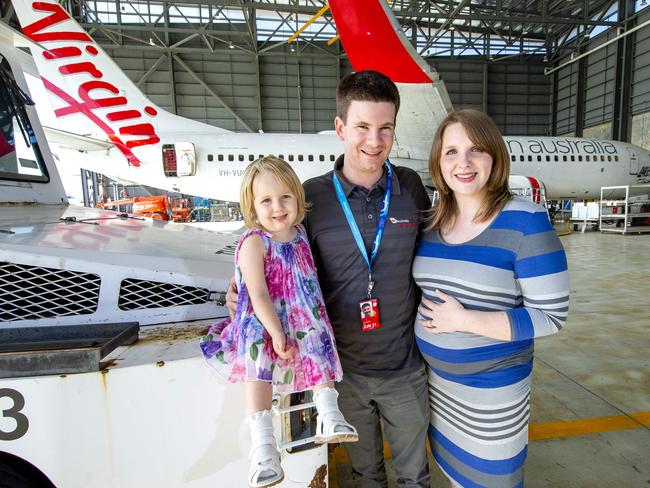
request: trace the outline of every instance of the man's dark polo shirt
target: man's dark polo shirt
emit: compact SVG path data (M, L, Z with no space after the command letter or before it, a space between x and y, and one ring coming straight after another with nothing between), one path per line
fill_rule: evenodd
M394 166L390 207L384 233L373 269L374 288L373 298L378 298L381 328L361 333L359 301L366 298L368 279L368 268L357 246L335 192L331 172L304 182L306 200L312 204L304 222L311 245L327 309L333 328L344 372L375 376L388 376L395 372L404 373L417 369L422 363L415 344L413 325L420 294L410 274L419 227L425 216L424 211L430 207L430 201L417 173L408 168ZM376 233L376 226L386 186L386 170L378 183L369 190L351 183L342 175L343 155L335 162L335 169L369 253Z

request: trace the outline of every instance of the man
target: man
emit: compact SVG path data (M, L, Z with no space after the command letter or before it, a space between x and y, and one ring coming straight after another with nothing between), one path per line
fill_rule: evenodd
M344 145L344 154L336 161L334 170L304 183L306 198L313 205L303 221L311 243L320 283L335 336L344 374L343 381L336 385L339 395L339 407L346 418L359 432L359 443L345 443L357 485L363 488L388 487L384 463L382 427L391 449L398 487L429 487L429 473L425 448L429 416L428 392L426 372L415 344L413 326L420 295L410 274L420 222L430 202L419 176L411 169L386 164L393 143L396 117L399 106L399 93L394 83L382 74L369 70L344 76L337 89L337 115L334 128ZM374 317L363 317L362 301L377 312ZM229 308L236 306L236 296L231 290L228 295Z
M429 411L426 373L415 344L413 326L419 295L410 273L420 223L430 203L419 177L412 169L391 166L391 176L386 163L393 144L399 94L393 82L378 72L364 71L351 74L342 79L337 89L337 113L335 129L344 146L344 154L338 158L333 171L304 183L306 199L313 204L304 221L311 244L320 282L344 371L343 381L337 385L340 408L347 420L358 429L359 442L345 445L359 487L387 487L380 420L391 449L399 487L429 487L429 476L425 448ZM379 311L377 320L362 317L361 302L369 302L369 308ZM353 226L358 228L359 241L355 240ZM387 214L383 215L382 208L387 206ZM383 226L383 236L377 230Z

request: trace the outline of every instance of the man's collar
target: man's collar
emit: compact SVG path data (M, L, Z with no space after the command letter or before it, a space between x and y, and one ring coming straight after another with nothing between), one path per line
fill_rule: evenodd
M337 159L334 165L334 170L340 182L346 197L349 197L350 193L359 185L350 182L344 176L342 171L344 163L344 155L340 155ZM401 193L400 189L399 180L395 171L394 170L395 166L392 164L393 171L391 195L398 195ZM387 174L386 168L384 165L382 177L379 180L373 187L379 187L383 192L386 188Z

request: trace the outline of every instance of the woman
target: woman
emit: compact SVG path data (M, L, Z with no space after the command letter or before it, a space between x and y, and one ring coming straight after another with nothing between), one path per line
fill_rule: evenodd
M428 364L431 405L430 442L436 461L455 487L523 487L523 469L527 451L530 391L534 338L552 334L561 329L567 317L569 296L566 256L543 208L520 197L513 197L508 189L509 157L504 141L495 124L486 114L473 110L462 110L448 115L437 130L429 159L429 171L440 196L431 222L419 245L413 267L414 278L424 292L415 328L418 346Z

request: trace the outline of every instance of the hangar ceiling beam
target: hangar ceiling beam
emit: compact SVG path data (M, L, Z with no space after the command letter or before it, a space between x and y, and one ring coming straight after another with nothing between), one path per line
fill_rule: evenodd
M508 15L507 12L502 16L496 16L492 13L488 13L493 9L487 9L486 13L459 13L453 17L458 20L477 21L483 20L500 22L510 24L523 23L546 24L577 25L604 26L615 26L617 22L606 21L591 20L584 21L583 17L557 17L551 16L545 17L536 13L527 15L518 14L516 15ZM436 21L443 15L425 15L423 14L418 16L418 20L426 19Z
M412 1L405 3L392 2L393 12L399 20L413 20L434 22L439 25L460 7L464 12L457 13L453 18L462 20L475 21L485 20L512 23L559 24L577 25L608 26L616 25L615 22L591 19L592 14L599 10L604 3L591 1L569 2L562 0L553 4L552 10L566 11L566 6L575 8L576 4L581 4L580 15L565 14L563 15L551 13L547 7L545 14L540 14L543 8L544 1L532 2L533 8L529 9L516 8L510 6L504 9L500 2L495 6L484 3L480 4L467 3L462 0L455 2L428 2ZM218 4L197 2L196 0L174 0L173 4L186 5L210 5L222 8L247 9L251 8L291 14L315 15L322 7L324 2L313 2L309 4L280 4L272 2L237 0L219 0ZM583 2L589 11L584 11ZM331 19L330 14L326 18Z
M577 26L581 26L585 33L598 26L617 26L617 21L602 16L615 0L529 0L522 2L495 0L388 0L389 5L416 48L425 56L457 54L453 49L460 49L461 53L480 52L489 60L498 55L537 54L545 49L549 60L567 47ZM178 47L198 49L202 46L177 38L183 35L199 34L208 52L218 52L219 48L236 48L263 55L284 46L284 41L297 31L309 18L327 3L323 0L293 0L286 4L270 0L205 0L140 0L136 3L128 0L83 3L87 0L63 0L76 7L85 28L99 30L104 36L117 44L131 45L138 33L143 37L139 42L147 46L149 36L157 42L156 36L170 41L158 43L176 53L189 52ZM335 34L335 26L331 14L325 13L319 20L318 27L312 27L297 39L303 47L307 43L322 50L325 42ZM491 35L500 36L502 42L492 42L492 50L488 49ZM324 48L323 52L335 56L341 51ZM100 22L112 17L117 24L110 25ZM166 13L160 13L162 4ZM295 48L302 56L303 50ZM454 41L451 46L452 28Z
M144 51L158 49L168 54L199 53L226 53L230 49L239 49L249 54L262 56L287 54L285 40L299 29L305 21L325 6L326 0L292 0L286 3L269 0L109 0L103 2L80 0L62 0L81 21L85 29L101 33L96 40L103 46L110 44ZM528 0L524 2L496 0L386 0L417 50L427 58L439 55L480 55L490 62L516 55L545 54L550 63L564 51L576 49L575 32L586 39L593 28L618 26L620 21L604 15L617 0ZM299 37L295 52L300 56L318 57L318 53L311 49L305 52L305 46L311 46L328 56L344 56L340 44L329 49L324 42L335 34L335 26L331 15L328 11L319 20L318 27L312 26ZM10 11L9 0L0 0L5 15Z
M158 24L145 23L139 24L123 24L118 26L121 31L128 31L141 32L145 30L150 32L176 34L205 34L241 37L248 37L251 35L247 32L235 31L230 30L212 29L198 27L165 27ZM97 22L83 22L81 26L87 29L104 30L108 28L105 24ZM110 26L111 31L115 29L117 24Z
M513 7L518 2L514 2L507 8L503 8L501 1L497 1L495 6L484 3L480 4L470 3L467 7L470 13L462 14L458 18L470 20L495 20L495 12L500 20L519 22L524 21L540 23L573 24L585 24L585 15L556 15L552 14L545 16L539 15L541 1L531 2L533 9L525 9ZM436 19L442 16L447 16L465 0L445 1L436 2L426 1L388 2L399 21L403 18L416 19ZM252 8L302 14L311 16L318 12L326 2L312 2L308 4L293 3L289 4L281 4L271 1L219 0L217 5L228 8ZM576 5L581 5L580 10L582 14L583 7L583 0L575 1L559 0L551 6L556 10L576 9ZM174 3L197 5L196 0L174 0ZM590 25L612 25L611 22L588 20ZM594 6L597 8L605 2L584 1L590 7ZM593 12L594 8L589 9Z
M463 0L451 11L450 11L443 22L437 29L430 38L435 38L439 35L442 30L447 28L470 0ZM420 51L421 54L427 51L427 50L433 43L430 39Z

